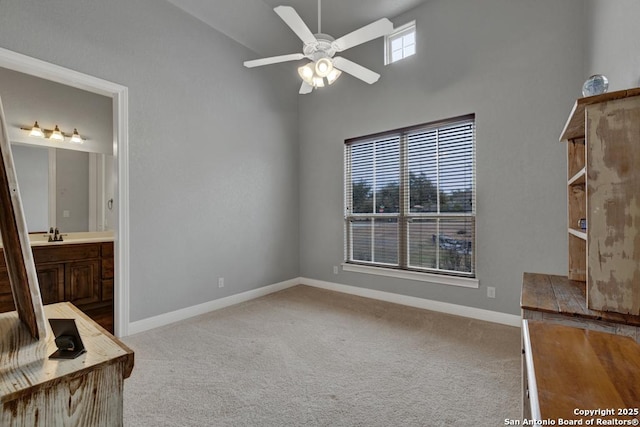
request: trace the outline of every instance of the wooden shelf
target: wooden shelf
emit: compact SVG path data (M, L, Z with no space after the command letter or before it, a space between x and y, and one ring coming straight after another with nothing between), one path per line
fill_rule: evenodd
M568 185L571 186L581 185L585 185L586 181L586 167L584 167L568 180Z
M570 234L581 239L586 241L587 239L587 235L586 231L576 230L578 229L569 228L568 230L569 234Z
M521 308L528 316L524 318L539 319L548 319L541 314L562 315L563 324L578 325L587 329L594 328L608 332L628 335L635 338L640 343L640 316L590 309L587 305L586 294L586 285L584 281L571 280L566 276L524 272L523 277L521 300ZM623 326L632 326L639 329L631 331ZM604 323L616 324L616 327L610 327Z
M640 94L640 88L617 91L589 97L581 98L576 101L573 107L570 115L566 123L560 138L560 141L568 141L586 137L585 136L585 107L588 105L624 98L631 96L635 96Z

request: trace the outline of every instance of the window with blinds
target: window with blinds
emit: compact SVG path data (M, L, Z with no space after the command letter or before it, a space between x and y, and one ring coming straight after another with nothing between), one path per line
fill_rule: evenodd
M475 116L471 115L454 119L421 125L345 141L345 261L351 263L469 277L475 277Z

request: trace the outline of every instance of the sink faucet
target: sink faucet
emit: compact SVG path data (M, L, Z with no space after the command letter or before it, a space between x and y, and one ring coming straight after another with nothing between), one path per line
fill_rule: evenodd
M52 226L49 231L49 236L48 241L51 242L62 242L63 240L62 236L59 232L59 230L56 226L55 231Z

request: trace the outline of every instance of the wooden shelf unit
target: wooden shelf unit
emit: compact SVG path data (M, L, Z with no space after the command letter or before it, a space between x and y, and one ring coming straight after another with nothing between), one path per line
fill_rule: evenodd
M637 279L640 275L640 250L636 244L640 230L640 103L640 88L636 88L577 99L560 138L567 143L568 279L586 282L588 306L593 309L636 315L640 315L640 284ZM586 231L580 228L580 219L586 219Z

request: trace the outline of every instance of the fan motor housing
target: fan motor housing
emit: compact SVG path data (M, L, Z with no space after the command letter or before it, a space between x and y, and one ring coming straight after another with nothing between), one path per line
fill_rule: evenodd
M303 53L308 57L314 61L326 57L330 58L334 56L337 50L333 45L335 39L331 36L327 34L319 33L314 35L317 39L317 43L311 43L303 45Z

